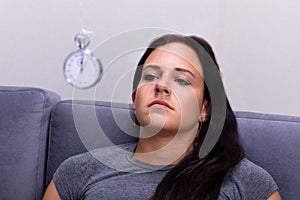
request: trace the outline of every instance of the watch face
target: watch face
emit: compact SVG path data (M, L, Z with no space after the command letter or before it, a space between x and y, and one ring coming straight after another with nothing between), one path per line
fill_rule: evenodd
M87 50L79 50L70 54L65 61L64 66L64 75L67 81L68 82L73 86L81 89L88 88L93 86L101 79L102 73L103 72L101 64L98 58L95 57L92 53Z

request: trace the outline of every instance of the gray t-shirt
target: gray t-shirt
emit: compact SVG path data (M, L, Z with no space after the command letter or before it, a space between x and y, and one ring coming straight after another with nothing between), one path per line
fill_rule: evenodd
M102 199L109 200L147 200L154 192L156 187L166 174L175 165L160 166L147 164L132 158L133 152L136 146L136 142L112 147L108 147L99 149L69 158L63 162L54 174L54 181L60 196L62 200L73 199L98 200ZM263 200L268 198L278 187L270 175L265 170L244 158L232 171L225 176L220 191L219 200Z

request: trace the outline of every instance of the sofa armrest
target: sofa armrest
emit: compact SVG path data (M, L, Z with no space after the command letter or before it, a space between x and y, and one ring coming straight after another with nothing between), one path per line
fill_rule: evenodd
M37 200L41 199L44 190L47 146L49 118L52 107L61 99L58 95L52 92L37 88L23 87L0 87L0 158L0 180L1 184L0 189L0 199L8 199Z

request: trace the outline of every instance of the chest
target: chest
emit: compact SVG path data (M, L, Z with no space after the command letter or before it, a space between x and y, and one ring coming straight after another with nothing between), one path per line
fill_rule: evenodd
M131 199L140 200L145 200L149 199L154 192L157 186L164 176L166 172L156 172L155 174L151 173L130 173L120 174L116 176L107 177L103 179L97 179L91 180L85 189L82 199L89 200L99 200L103 199L108 200L124 199L124 200L128 199L133 200Z

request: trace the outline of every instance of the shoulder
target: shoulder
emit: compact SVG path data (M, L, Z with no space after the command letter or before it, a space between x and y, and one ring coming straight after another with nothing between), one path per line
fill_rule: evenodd
M134 149L136 145L135 143L126 143L126 144L104 147L100 148L87 152L73 156L72 156L68 158L61 164L57 170L58 173L61 170L68 170L72 171L72 175L74 172L81 173L87 169L91 169L95 168L92 166L105 166L105 161L114 160L118 160L123 158L126 153L129 153L134 150Z
M250 177L254 182L254 180L261 179L265 179L265 181L273 181L273 179L267 171L261 167L245 158L239 162L239 164L231 171L230 175L240 180L249 180Z
M135 147L135 143L129 143L120 145L101 148L67 158L59 167L56 171L53 178L56 187L61 196L66 197L65 195L69 195L72 194L72 197L77 197L89 183L89 182L93 177L97 176L101 179L105 174L112 173L113 169L110 167L108 162L112 162L113 161L117 163L122 163L121 159L124 159L124 153L128 153L131 149Z
M277 185L270 174L266 170L245 158L243 158L233 170L226 175L224 179L222 184L223 192L230 195L232 193L235 197L239 196L240 199L267 199L274 191L278 189Z
M88 173L88 172L84 170L87 169L87 164L90 164L90 161L93 160L91 155L89 152L85 153L70 157L63 161L63 162L58 168L54 174L53 179L54 182L56 187L59 194L62 199L79 199L79 198L81 194L81 189L85 183L86 178L87 177L82 175Z

